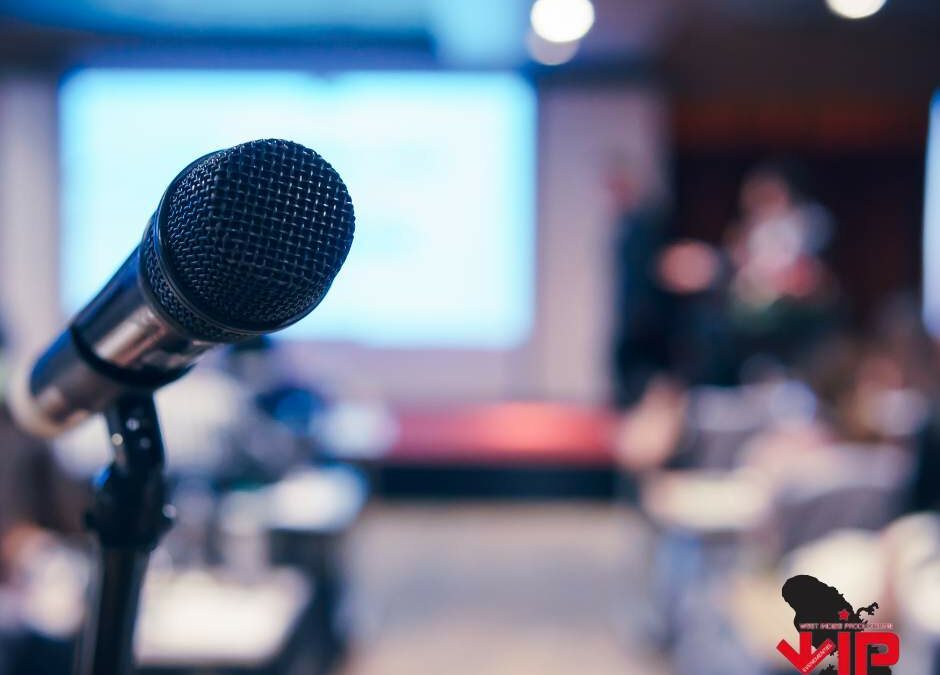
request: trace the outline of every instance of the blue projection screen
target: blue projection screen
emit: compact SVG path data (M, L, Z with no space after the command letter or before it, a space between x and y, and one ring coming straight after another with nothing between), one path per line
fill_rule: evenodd
M62 85L60 101L63 247L62 294L67 311L77 309L97 291L137 242L167 183L188 163L202 154L256 138L277 137L300 142L322 153L344 177L356 208L357 230L351 253L326 299L313 314L286 332L289 337L354 342L378 347L500 349L518 345L528 338L533 320L535 260L534 207L536 106L533 90L523 78L509 74L355 72L324 76L291 71L233 71L86 69L71 75Z

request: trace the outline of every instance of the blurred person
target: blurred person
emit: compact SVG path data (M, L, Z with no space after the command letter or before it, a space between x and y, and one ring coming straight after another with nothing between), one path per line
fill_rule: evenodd
M679 452L689 439L688 419L691 405L690 388L706 385L728 385L734 382L733 358L734 350L726 316L722 282L725 266L717 249L704 242L681 238L665 245L652 262L652 282L665 306L658 329L665 358L649 371L638 396L620 421L615 444L620 465L632 473L643 473L674 465L680 459Z
M936 349L920 320L916 305L907 298L900 297L889 300L878 314L873 327L859 332L843 333L824 342L807 364L806 372L810 381L827 407L832 422L846 440L883 443L897 443L908 447L927 422L930 415L930 401L936 400L940 386L940 366L936 363Z
M769 355L787 365L818 341L831 324L838 291L835 278L824 259L824 254L832 239L834 227L829 211L811 197L806 171L799 163L789 160L772 160L759 165L746 176L741 187L739 200L741 219L729 227L725 244L732 270L729 299L742 364L754 355Z
M672 322L668 329L671 340L671 369L674 375L691 386L700 385L728 386L736 383L737 378L734 341L727 310L726 294L728 266L720 250L705 242L691 239L680 239L665 247L656 262L656 282L670 297L673 308Z
M608 170L607 187L614 203L618 220L614 250L616 282L614 339L613 350L614 398L617 405L629 406L638 400L652 376L671 367L669 329L671 318L670 296L655 281L655 262L668 241L670 212L667 202L654 186L655 180L635 162L619 156Z
M917 390L932 400L940 399L940 362L937 358L938 354L938 346L927 330L922 317L920 303L913 292L898 294L888 299L875 316L875 338L898 362L904 376L905 385Z
M913 294L902 294L888 300L876 317L874 341L882 350L883 358L892 364L894 377L876 396L870 396L869 409L881 428L902 438L911 446L916 458L916 466L909 507L914 511L940 508L940 357L940 347L929 334L923 321L919 303Z
M651 188L652 180L630 165L617 165L607 181L620 215L617 243L617 286L614 347L615 403L628 409L617 433L618 462L631 473L651 471L670 463L682 439L690 386L706 384L729 385L733 350L722 296L727 266L717 248L699 240L675 238L670 231L671 209L661 190Z

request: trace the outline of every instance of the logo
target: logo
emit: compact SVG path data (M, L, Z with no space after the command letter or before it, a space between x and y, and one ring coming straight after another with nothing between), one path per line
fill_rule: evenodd
M776 649L801 673L812 673L828 659L830 663L820 672L826 675L890 675L892 666L898 662L900 654L900 638L893 630L893 624L870 621L880 607L877 602L857 610L853 609L839 590L811 576L801 575L790 578L782 588L783 598L795 611L794 624L800 635L798 649L782 639Z

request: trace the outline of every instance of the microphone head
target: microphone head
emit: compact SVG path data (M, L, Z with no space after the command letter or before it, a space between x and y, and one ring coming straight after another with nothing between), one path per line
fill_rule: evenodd
M145 235L140 254L143 277L159 307L194 338L217 342L234 342L247 336L274 331L296 322L316 307L325 295L348 254L354 233L354 211L346 186L331 165L313 150L287 140L257 140L207 155L187 167L170 185Z

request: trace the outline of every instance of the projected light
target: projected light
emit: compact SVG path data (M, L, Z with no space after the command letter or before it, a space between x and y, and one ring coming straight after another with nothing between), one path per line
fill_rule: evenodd
M61 90L62 237L62 296L68 313L80 307L107 279L138 240L168 181L195 157L251 139L275 137L297 141L322 153L344 178L357 211L356 237L346 264L318 311L288 330L285 335L394 348L506 349L524 342L530 333L534 302L534 250L535 100L530 84L513 74L358 72L319 77L301 72L87 69L70 76Z
M832 12L844 18L851 19L861 19L874 15L883 8L887 0L826 0L827 5Z
M594 7L590 0L536 0L531 10L531 20L532 28L539 37L550 42L563 43L574 42L584 37L589 31L593 25L595 17Z

